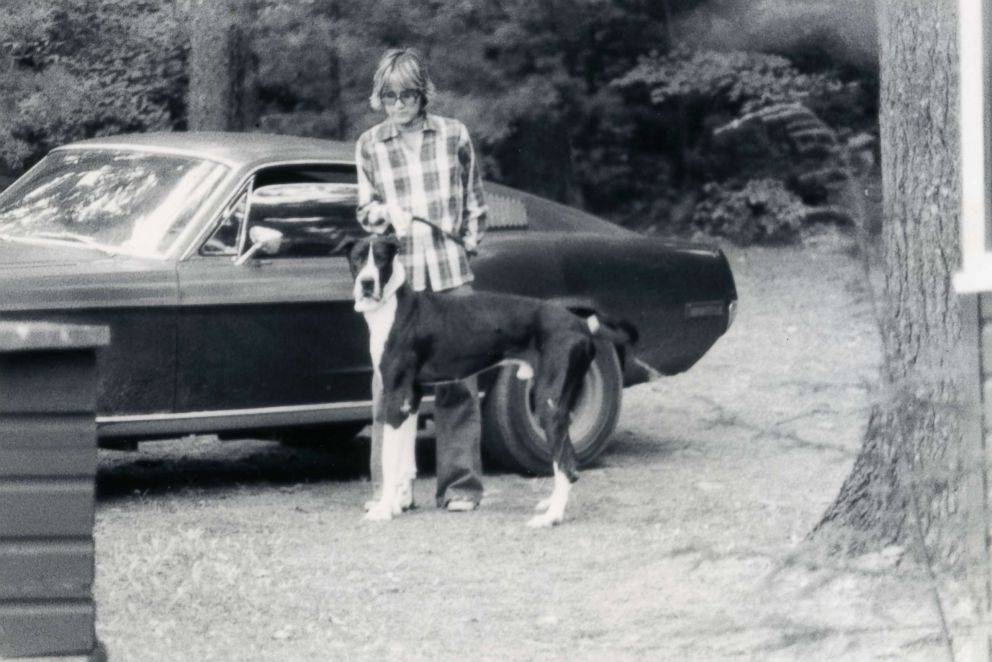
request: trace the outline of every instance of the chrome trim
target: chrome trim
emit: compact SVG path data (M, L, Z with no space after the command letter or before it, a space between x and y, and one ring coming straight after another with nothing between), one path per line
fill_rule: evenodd
M124 422L179 420L196 419L210 417L221 417L256 416L268 414L296 413L314 411L330 411L362 407L371 407L372 400L335 403L324 403L308 405L294 405L258 408L222 410L207 410L192 412L167 413L109 416L96 416L97 425Z
M323 403L244 409L109 416L97 416L96 421L99 437L106 439L124 437L170 438L187 434L210 433L240 429L281 428L352 421L371 420L372 412L372 400ZM420 413L431 414L433 410L434 396L428 396L423 399Z
M701 317L720 316L724 315L725 307L725 302L722 300L707 300L703 301L694 301L685 303L684 314L685 318L689 319Z

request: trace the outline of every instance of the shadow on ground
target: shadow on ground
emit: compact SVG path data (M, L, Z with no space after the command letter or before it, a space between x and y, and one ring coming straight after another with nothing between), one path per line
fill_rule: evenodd
M101 451L96 483L97 498L103 501L128 497L137 492L146 497L186 490L219 490L248 485L277 485L368 480L370 441L367 435L321 447L292 448L273 442L254 440L221 441L197 439L142 443L138 452ZM420 476L432 476L435 464L435 447L433 437L418 438L417 459Z
M692 444L691 440L663 435L651 436L630 430L621 429L617 431L606 453L599 459L587 468L597 468L603 466L613 466L643 463L648 460L655 461L664 461L672 459L676 454L689 448Z
M302 483L341 482L369 480L368 461L371 441L366 434L353 439L341 440L322 446L299 448L261 440L218 441L214 438L200 438L142 443L137 452L101 450L97 479L97 497L101 500L119 499L138 493L145 497L185 490L219 490L248 485L288 485ZM689 442L681 439L656 440L621 429L617 434L606 454L584 469L592 469L641 463L647 460L661 460L686 448ZM417 444L417 463L419 477L433 477L436 460L435 438L429 433L420 433ZM485 458L484 471L487 476L512 473Z

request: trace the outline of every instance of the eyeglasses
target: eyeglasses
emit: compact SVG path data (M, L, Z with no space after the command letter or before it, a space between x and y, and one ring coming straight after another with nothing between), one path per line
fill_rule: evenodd
M381 101L387 105L391 105L395 103L397 99L401 100L406 105L410 104L420 98L420 91L413 89L403 89L397 96L397 93L392 91L383 92L380 96Z

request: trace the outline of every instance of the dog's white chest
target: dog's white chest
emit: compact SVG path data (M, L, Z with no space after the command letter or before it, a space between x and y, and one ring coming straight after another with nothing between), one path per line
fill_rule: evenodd
M394 322L397 308L397 297L390 297L378 308L363 313L370 332L370 351L373 367L378 370L387 339Z

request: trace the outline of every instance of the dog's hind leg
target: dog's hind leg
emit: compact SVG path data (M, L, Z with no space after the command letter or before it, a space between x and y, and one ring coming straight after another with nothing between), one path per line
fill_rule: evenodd
M569 436L570 414L593 356L594 349L588 339L580 338L570 345L564 356L557 354L542 361L540 376L552 375L550 378L539 379L535 387L538 397L538 416L552 450L554 486L551 496L538 504L536 510L545 510L542 514L534 516L527 524L531 527L546 527L559 524L563 519L571 488L571 483L577 480L577 458Z
M535 528L553 526L562 523L572 484L577 478L576 470L577 460L568 433L568 408L562 403L549 399L542 408L541 420L544 424L545 433L552 441L554 488L549 498L539 503L536 509L545 511L530 519L526 525Z
M546 437L553 440L551 444L552 448L554 485L552 493L549 497L540 501L535 507L535 511L545 515L532 518L527 526L536 527L557 525L562 521L565 507L567 503L571 485L577 478L577 460L569 435L569 409L550 399L547 402L547 411L540 415Z
M561 523L571 487L571 482L555 461L554 465L554 487L551 497L543 501L539 506L548 503L545 512L534 516L527 522L527 526L534 528L550 527Z

